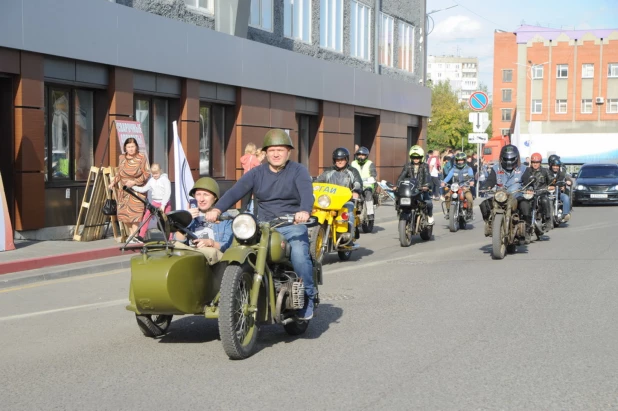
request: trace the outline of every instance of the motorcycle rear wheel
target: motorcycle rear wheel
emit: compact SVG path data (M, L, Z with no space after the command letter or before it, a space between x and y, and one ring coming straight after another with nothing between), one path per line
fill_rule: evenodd
M457 219L459 218L455 218L456 210L456 205L455 203L451 203L449 210L449 228L450 232L457 232L459 228L458 222Z
M309 321L301 320L295 320L292 322L284 325L284 329L289 335L296 336L303 334L307 329L309 324Z
M136 314L136 320L140 329L145 336L151 338L156 338L165 335L170 324L173 316L171 315L140 315Z
M405 219L401 219L399 222L399 235L400 245L403 247L408 247L411 245L412 241L412 236L411 229L408 229L408 226L412 224L412 223Z
M427 226L427 227L423 229L420 233L420 236L422 240L427 241L431 240L433 230L433 226Z
M352 251L338 251L338 257L339 257L341 261L348 261L351 257Z
M247 265L232 264L225 269L220 287L220 312L218 321L220 336L224 350L230 359L235 360L248 358L254 353L259 330L255 317L258 313L248 313L249 303L249 297L253 280L253 270Z
M374 223L374 221L372 220L368 220L367 218L367 220L363 222L361 226L362 228L363 233L369 233L373 231Z
M505 237L503 233L504 215L500 214L495 214L492 229L492 259L504 259L506 252Z

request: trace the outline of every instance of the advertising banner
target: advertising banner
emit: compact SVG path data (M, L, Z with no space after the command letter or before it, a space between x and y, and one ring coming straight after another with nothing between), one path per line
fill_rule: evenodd
M147 152L148 153L146 146L145 139L142 130L141 123L138 121L132 121L116 120L114 121L119 142L122 154L124 154L124 142L129 138L134 138L138 142L139 152L141 153L145 153L148 158Z
M0 176L0 245L0 251L7 251L14 250L15 248L13 240L13 232L10 220L3 183L1 173Z

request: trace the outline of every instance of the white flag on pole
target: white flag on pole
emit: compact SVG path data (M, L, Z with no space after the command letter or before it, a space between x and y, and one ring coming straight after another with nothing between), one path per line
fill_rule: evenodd
M190 199L189 192L193 186L194 182L188 162L178 134L177 123L175 120L173 123L174 145L175 175L175 198L176 210L188 210L188 204Z

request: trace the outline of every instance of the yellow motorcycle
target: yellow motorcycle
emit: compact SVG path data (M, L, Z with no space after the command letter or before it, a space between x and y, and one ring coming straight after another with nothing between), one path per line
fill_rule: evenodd
M324 183L313 183L314 203L312 213L318 220L318 225L309 229L310 251L314 260L321 263L325 254L336 250L341 261L349 260L352 252L359 247L352 242L359 237L358 227L360 223L360 218L354 210L348 210L344 204L352 199L352 191L346 187ZM349 219L354 219L354 233L349 232Z

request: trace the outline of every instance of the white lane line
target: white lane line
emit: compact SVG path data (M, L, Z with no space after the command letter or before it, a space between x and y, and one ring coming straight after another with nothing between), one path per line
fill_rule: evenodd
M82 275L78 276L74 276L53 280L47 280L9 288L0 289L0 294L5 293L27 289L56 284L60 283L64 283L78 281L86 279L101 277L105 276L126 273L130 268L124 268L101 273Z
M62 308L44 311L22 314L4 317L0 317L0 322L16 320L34 317L43 315L59 313L61 312L78 310L83 309L99 308L115 306L116 305L127 304L129 303L128 299L123 299L119 300L116 300L98 303L88 304L76 306Z

